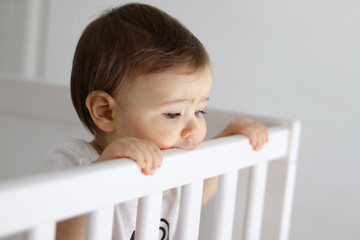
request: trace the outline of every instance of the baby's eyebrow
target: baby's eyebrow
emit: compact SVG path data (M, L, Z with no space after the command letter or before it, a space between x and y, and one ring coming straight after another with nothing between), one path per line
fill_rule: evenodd
M162 103L162 105L174 104L179 103L191 103L195 101L195 99L181 98L183 99L176 99L168 101ZM209 97L204 97L200 99L200 102L205 102L209 101Z
M209 97L205 97L200 100L202 102L208 102L209 101Z

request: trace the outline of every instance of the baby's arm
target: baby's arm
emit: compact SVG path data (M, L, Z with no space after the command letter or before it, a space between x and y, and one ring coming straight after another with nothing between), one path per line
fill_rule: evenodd
M82 215L71 219L65 220L61 222L58 222L56 228L56 240L83 240L85 237L85 233L86 215Z
M220 134L215 137L216 138L239 134L243 135L249 138L250 144L256 152L257 151L261 150L263 146L268 140L268 132L266 128L263 124L247 118L238 118L230 123ZM206 203L216 192L217 188L218 177L214 177L205 180L204 182L202 204Z
M162 155L160 149L156 145L151 142L142 140L135 138L126 137L117 139L106 147L100 156L94 163L125 157L128 158L133 159L141 169L143 173L147 175L154 174L157 168L160 167L162 160ZM84 239L85 232L85 228L86 216L82 215L77 217L60 222L57 224L56 239L59 240L79 240Z

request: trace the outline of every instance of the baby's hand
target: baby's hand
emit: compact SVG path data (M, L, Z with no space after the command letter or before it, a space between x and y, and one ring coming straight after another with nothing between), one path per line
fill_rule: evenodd
M135 161L145 175L153 175L157 168L161 166L162 159L162 155L160 149L152 142L130 137L125 137L123 138L119 138L107 146L102 153L100 157L97 161L101 161L125 157L129 158Z
M216 138L221 137L232 135L239 134L243 135L249 138L250 142L250 143L253 147L254 150L257 151L261 150L263 146L267 141L268 143L268 132L265 126L262 124L248 118L238 118L229 124Z

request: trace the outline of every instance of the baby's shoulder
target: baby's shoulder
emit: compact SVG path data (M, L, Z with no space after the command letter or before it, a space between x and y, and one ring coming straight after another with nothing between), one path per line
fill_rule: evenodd
M77 167L82 166L90 165L92 161L96 160L99 156L95 149L87 142L83 140L74 138L61 143L56 146L50 151L46 157L46 162L47 168L52 169L60 169Z

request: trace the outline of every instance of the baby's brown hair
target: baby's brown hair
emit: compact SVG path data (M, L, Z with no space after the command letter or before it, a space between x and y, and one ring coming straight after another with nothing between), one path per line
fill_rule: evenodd
M109 10L89 24L82 33L76 48L74 56L71 77L71 96L74 107L81 121L92 134L97 135L100 131L92 119L85 103L89 93L96 90L101 90L113 96L124 91L127 85L135 78L144 74L159 73L177 67L186 67L191 71L199 70L210 64L208 55L204 47L198 39L185 27L177 20L161 10L145 4L131 3Z

